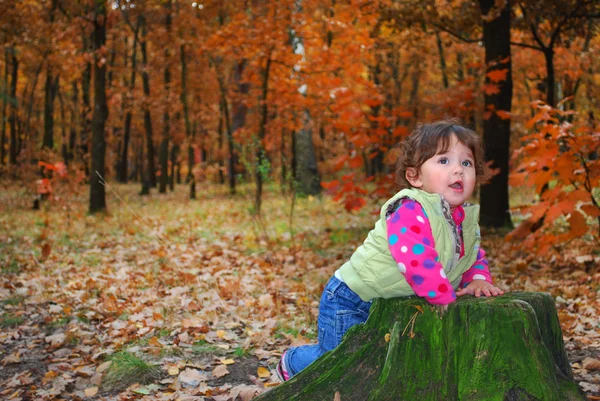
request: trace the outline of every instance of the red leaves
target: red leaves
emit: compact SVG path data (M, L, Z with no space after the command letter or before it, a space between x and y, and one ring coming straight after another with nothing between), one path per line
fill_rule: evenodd
M536 102L537 113L525 124L533 133L523 137L524 146L513 153L513 159L519 160L517 171L511 178L511 185L520 185L533 184L539 200L531 205L519 208L519 212L526 215L527 219L506 238L524 238L523 245L534 249L539 253L548 251L552 248L559 249L561 245L572 239L590 234L598 237L598 232L591 222L600 215L600 209L592 196L592 188L600 186L599 177L593 172L600 169L600 162L589 157L598 146L594 139L594 134L590 134L590 127L575 127L569 123L561 121L561 117L568 113L550 107L541 102Z
M496 69L498 70L493 70L486 73L486 76L489 78L491 82L496 83L502 82L502 81L506 80L507 75L509 71L508 69Z

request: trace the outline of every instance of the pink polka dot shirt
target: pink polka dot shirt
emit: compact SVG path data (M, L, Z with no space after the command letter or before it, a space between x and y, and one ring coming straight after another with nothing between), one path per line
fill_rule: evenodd
M425 298L429 303L442 305L452 303L456 298L456 294L445 274L443 266L439 262L431 227L428 219L421 205L413 200L407 199L387 218L387 235L391 253L399 268L416 295ZM480 247L475 264L463 274L460 286L464 287L474 280L484 280L493 283L484 251ZM452 212L452 217L459 230L458 234L462 236L462 223L465 216L464 209L459 206ZM464 256L464 245L461 240L461 250L460 257Z

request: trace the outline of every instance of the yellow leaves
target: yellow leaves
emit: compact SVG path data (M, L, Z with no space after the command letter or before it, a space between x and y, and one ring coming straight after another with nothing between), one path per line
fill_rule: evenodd
M384 337L386 343L388 343L389 342L391 338L391 334L390 333L386 333Z
M167 371L169 376L175 376L179 375L180 370L179 369L177 366L170 366Z
M259 378L267 378L271 377L271 373L270 372L267 368L260 366L257 370L257 374Z

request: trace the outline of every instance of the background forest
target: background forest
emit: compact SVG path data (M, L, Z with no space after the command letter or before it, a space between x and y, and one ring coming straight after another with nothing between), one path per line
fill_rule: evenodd
M478 189L482 225L499 282L506 288L551 292L555 296L576 376L591 399L600 399L598 306L600 246L600 2L593 0L425 0L209 0L200 2L175 0L0 0L0 210L0 245L3 365L10 367L0 377L7 396L51 398L60 394L114 395L130 386L127 396L165 391L176 396L184 388L208 400L249 399L271 384L268 368L286 344L313 340L317 298L327 277L362 241L380 204L396 191L394 169L398 143L419 123L457 116L482 134L493 177ZM162 373L112 370L139 352L159 358ZM233 393L222 367L237 364L254 371L254 379L233 380ZM183 363L182 349L210 362ZM136 383L155 383L164 376L178 379L149 389ZM45 355L50 355L38 373L26 374ZM72 376L59 375L62 362L71 364ZM37 338L27 350L26 339ZM43 377L43 385L28 387Z

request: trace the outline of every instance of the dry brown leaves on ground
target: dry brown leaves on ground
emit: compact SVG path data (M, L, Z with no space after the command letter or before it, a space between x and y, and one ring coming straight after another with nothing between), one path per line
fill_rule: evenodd
M26 199L7 199L12 208L0 211L0 283L1 343L0 398L14 400L67 398L124 400L139 399L228 401L249 400L277 383L272 371L282 351L290 345L315 341L316 318L319 296L325 282L361 242L373 223L373 216L366 212L350 215L328 200L304 199L297 202L290 231L290 199L271 193L266 194L262 221L248 213L249 195L230 198L213 188L197 201L187 201L184 187L172 194L139 198L133 185L115 188L127 206L113 196L109 197L110 215L86 216L84 199L73 198L44 205L43 211L28 211ZM507 254L500 236L492 233L485 244L499 285L508 290L549 291L556 299L570 359L580 386L591 396L600 396L598 302L600 273L571 264L563 271L558 270L560 259L542 264L517 253Z

